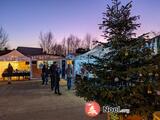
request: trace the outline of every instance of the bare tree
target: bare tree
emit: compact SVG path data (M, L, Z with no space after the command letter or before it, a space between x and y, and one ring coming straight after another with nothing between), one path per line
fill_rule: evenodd
M63 51L63 55L66 56L66 51L67 53L66 48L66 38L64 38L61 43Z
M67 39L65 37L60 44L62 48L63 55L65 55L69 53L76 53L76 50L80 48L88 50L92 48L93 46L93 41L97 41L97 39L92 37L90 34L86 34L85 38L82 40L76 36L71 34Z
M59 44L55 43L52 47L52 54L57 55L63 55L63 48L61 44Z
M43 50L43 52L50 54L52 53L52 49L53 45L55 42L55 40L51 32L43 33L41 32L39 37L40 39L40 46Z
M95 37L94 39L90 34L87 33L84 38L82 42L82 44L83 48L87 49L91 49L93 46L93 41L95 41Z
M8 35L2 27L0 29L0 50L5 50L3 49L8 48L8 44L7 46L8 40Z
M51 54L57 55L56 54L57 43L55 42L56 43L52 44L51 48L50 52L51 50Z
M77 50L80 46L80 44L81 40L77 37L73 35L70 35L67 39L67 45L68 53L75 53L76 52L76 48Z
M77 49L81 47L80 45L81 43L81 39L77 37L76 36L75 45L76 50Z
M82 41L80 38L79 38L71 34L67 39L66 41L66 45L67 53L76 53L76 50L80 48L82 48L88 50L92 48L93 46L93 41L98 41L89 34L86 34L86 35Z
M90 34L86 34L85 38L86 44L86 48L89 49L91 48L91 45L92 39Z
M72 52L72 48L73 44L72 46L74 37L75 36L71 35L67 38L67 53L71 53Z
M76 36L72 35L70 37L70 52L73 53L75 52L75 37Z
M63 50L62 45L58 44L57 43L56 51L56 55L63 55Z
M85 38L82 40L79 38L71 34L67 39L65 38L63 39L61 43L57 43L54 38L51 32L46 33L42 33L41 31L39 38L40 38L40 44L39 44L42 49L43 47L43 51L49 54L61 55L65 55L64 56L69 53L76 53L76 50L80 48L82 48L88 50L92 48L93 46L93 41L98 41L89 34L86 34Z

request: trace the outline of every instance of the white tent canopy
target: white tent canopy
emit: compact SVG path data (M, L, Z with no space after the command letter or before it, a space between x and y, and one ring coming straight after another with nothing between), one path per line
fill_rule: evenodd
M84 54L80 55L75 58L75 68L74 66L75 69L74 70L75 74L79 74L80 72L80 70L83 64L86 63L94 63L95 61L95 59L90 56L103 57L103 55L104 55L109 52L109 48L103 48L103 46L98 46L88 52Z
M16 50L11 51L10 53L0 56L0 61L30 61L30 58L28 57L23 55L23 54Z
M102 57L104 54L109 52L109 48L103 48L102 46L98 46L88 52L84 54L78 56L74 59L80 59L78 60L83 59L83 60L86 59L92 59L91 56Z

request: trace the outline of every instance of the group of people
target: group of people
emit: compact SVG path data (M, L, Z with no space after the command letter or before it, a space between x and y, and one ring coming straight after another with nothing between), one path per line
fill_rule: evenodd
M48 66L44 64L42 70L42 85L46 85L48 84L48 80L49 76L51 80L51 90L56 92L54 93L60 95L61 95L59 86L61 71L60 66L56 63L58 62L54 62L48 69ZM73 72L72 67L70 64L67 66L67 70L66 68L65 72L67 76L67 87L69 91L71 88L71 84ZM7 70L8 76L8 84L11 84L11 76L12 78L13 68L12 66L9 62Z
M42 72L42 85L46 85L48 84L48 80L49 76L51 80L51 90L56 92L54 93L60 95L61 95L60 91L59 86L61 71L60 66L56 63L58 62L54 62L48 69L48 66L47 65L43 65ZM71 86L72 72L73 74L71 66L69 64L66 70L67 78L67 86L69 91L71 88Z

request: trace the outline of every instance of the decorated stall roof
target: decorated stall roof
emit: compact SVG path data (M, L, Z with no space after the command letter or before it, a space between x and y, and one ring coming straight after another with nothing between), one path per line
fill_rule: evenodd
M0 52L0 56L10 53L12 50L3 50L1 51Z
M50 55L46 55L48 54L44 55L37 55L31 56L31 59L35 61L42 60L57 60L62 59L64 58L60 56Z
M0 61L29 61L30 59L30 58L24 55L18 51L16 50L12 50L12 51L4 55L0 56Z

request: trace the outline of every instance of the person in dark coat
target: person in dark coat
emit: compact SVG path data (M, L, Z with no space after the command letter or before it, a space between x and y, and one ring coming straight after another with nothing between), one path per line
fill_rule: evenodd
M11 64L9 62L7 70L8 76L8 84L11 84L11 77L13 72L13 68Z
M42 76L41 74L42 78L42 85L44 85L45 81L45 72L46 66L44 64L42 70Z
M49 71L48 66L46 66L45 75L45 85L48 85L48 83Z
M50 67L50 71L51 85L51 89L53 92L55 85L55 74L56 62L54 62Z
M47 66L45 65L43 65L42 72L42 85L45 85L43 84L47 85L48 83L48 77L49 71Z
M56 63L55 74L54 72L55 76L55 94L61 95L59 88L60 76L60 69L57 65Z

